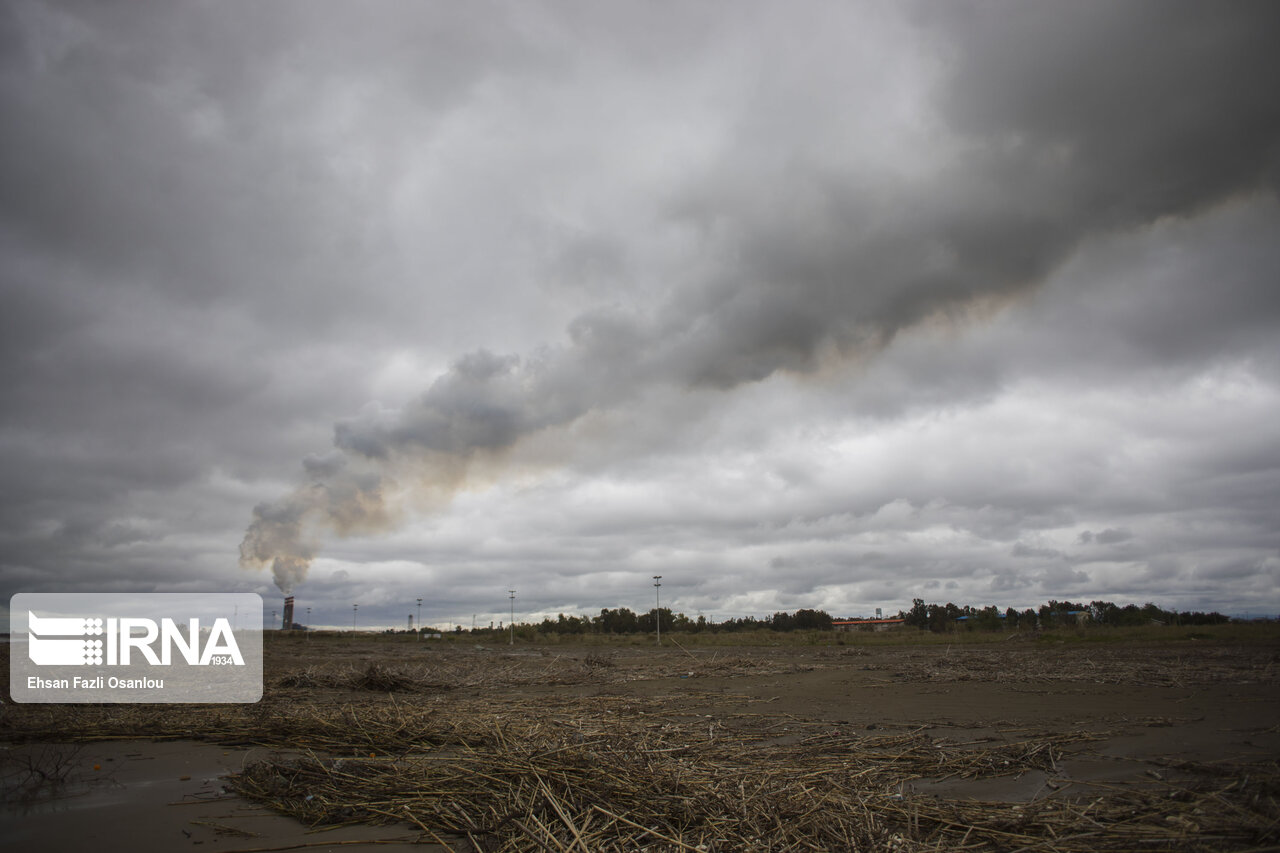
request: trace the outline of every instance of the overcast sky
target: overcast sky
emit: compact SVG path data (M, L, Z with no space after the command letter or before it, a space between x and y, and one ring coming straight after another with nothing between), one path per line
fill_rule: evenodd
M273 610L286 587L325 624L397 625L423 600L423 620L440 626L505 619L515 589L517 618L652 606L657 573L666 607L715 619L810 607L848 616L909 607L911 600L1024 607L1055 598L1274 615L1280 611L1280 166L1280 4L1265 2L337 3L0 3L0 591L259 591Z

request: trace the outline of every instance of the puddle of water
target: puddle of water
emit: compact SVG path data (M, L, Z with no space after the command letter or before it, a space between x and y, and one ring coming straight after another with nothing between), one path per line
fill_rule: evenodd
M134 853L171 853L176 850L211 851L249 847L309 844L324 840L344 843L342 850L427 851L440 848L408 844L418 834L404 826L350 826L317 834L291 818L278 815L224 790L225 777L251 762L273 754L265 749L236 749L189 741L119 741L84 744L36 744L0 745L0 850L82 853L87 849L128 849ZM65 778L64 785L35 785L32 781L31 767ZM358 844L357 839L382 842L375 847ZM406 839L404 845L384 843L391 839Z
M1048 791L1046 784L1050 778L1041 771L1030 771L1018 776L989 777L979 778L917 779L911 783L912 790L918 794L932 795L947 799L958 799L988 802L1019 803L1029 802Z
M1037 770L1028 771L1018 775L996 777L935 779L925 778L913 780L911 787L913 792L945 798L1007 803L1024 803L1050 796L1075 796L1087 791L1091 783L1114 784L1139 784L1152 781L1147 775L1152 765L1140 760L1123 757L1095 756L1078 756L1059 762L1056 773L1050 774Z
M0 826L14 818L106 808L126 802L166 802L185 799L208 799L222 794L220 779L240 768L250 753L200 743L182 742L141 743L135 742L108 742L93 744L34 743L6 746L0 753L0 765L5 769L0 787L4 802L0 809Z

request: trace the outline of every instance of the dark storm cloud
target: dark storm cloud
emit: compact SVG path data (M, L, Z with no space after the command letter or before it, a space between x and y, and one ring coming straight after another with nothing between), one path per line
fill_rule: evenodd
M951 81L939 103L957 129L1002 146L999 169L1011 162L1047 179L1058 191L1058 200L1088 228L1121 228L1162 216L1186 214L1234 192L1263 188L1275 191L1278 182L1276 138L1280 130L1280 113L1267 83L1280 71L1280 61L1268 47L1280 25L1280 12L1272 4L1239 2L1215 5L1186 2L1040 4L1017 15L1008 7L988 6L977 12L961 4L938 6L937 12L948 19L944 25L958 38Z
M719 261L715 273L643 317L609 318L608 336L595 334L596 317L578 320L568 343L530 359L479 352L460 360L405 411L338 424L337 447L372 459L423 452L465 458L478 451L500 451L541 430L570 424L595 407L610 407L653 383L726 389L761 381L779 372L813 373L824 356L870 358L906 330L928 319L960 324L1036 287L1091 236L1140 228L1167 217L1185 217L1234 197L1274 192L1280 169L1280 107L1264 81L1280 75L1280 62L1269 44L1278 13L1264 6L1233 7L1229 22L1202 7L1181 4L1160 10L1082 4L1023 11L947 7L922 15L931 37L945 44L941 82L932 96L958 139L927 181L875 176L828 157L806 157L802 139L815 129L768 126L760 137L738 139L708 173L693 176L667 206L672 221L703 231ZM764 116L775 107L767 91L745 109ZM774 90L792 98L797 91L784 84Z
M1130 531L1123 529L1108 528L1095 534L1091 531L1085 531L1080 534L1079 541L1083 544L1097 543L1103 545L1117 544L1132 539L1133 535Z
M457 99L493 57L511 55L492 28L454 26L435 15L404 21L363 15L368 38L350 39L334 14L317 23L282 6L225 14L203 7L93 6L6 3L0 24L5 46L0 72L0 101L6 132L0 140L1 352L5 402L5 468L15 488L6 490L5 529L24 542L22 560L56 566L49 540L85 541L59 532L125 515L140 492L197 488L215 466L245 475L293 455L284 420L310 405L315 427L364 399L349 374L355 363L336 364L328 340L341 340L338 328L388 320L381 307L403 301L382 286L352 300L352 283L378 271L372 247L387 250L368 189L348 179L305 92L328 92L340 101L344 85L373 85L371 60L392 35L416 62L395 67L423 101L443 106ZM280 413L272 430L251 421L269 412ZM338 59L338 45L350 53L350 64ZM353 224L356 208L370 215Z
M304 3L238 10L192 5L81 6L56 4L11 4L6 11L6 35L15 45L0 77L6 132L0 143L0 220L13 250L74 261L120 298L173 299L201 306L246 305L292 343L299 334L345 336L353 328L405 326L415 310L431 303L432 288L408 287L385 261L398 251L389 191L405 177L405 145L473 96L473 88L492 74L537 75L552 57L485 4L360 10L333 3L321 13Z
M717 6L446 4L97 5L9 3L0 12L0 380L6 401L0 441L8 487L0 502L5 577L57 568L121 580L227 563L248 507L256 507L240 555L290 586L318 555L357 565L421 553L466 570L475 589L519 566L558 583L566 602L616 565L612 586L655 564L706 577L702 602L730 594L722 576L752 578L742 608L855 579L867 595L934 580L1017 591L1067 585L1149 556L1178 578L1270 570L1273 449L1244 438L1276 383L1280 258L1271 245L1280 152L1272 4L1092 3L1048 4ZM420 508L478 481L505 495L503 475L526 465L565 481L547 493L545 512L512 497L492 535L470 507L432 517L449 545L396 540L401 505ZM1227 516L1177 543L1206 557L1200 568L1153 550L1152 518L1172 513ZM1187 407L1148 393L1149 382L1237 381L1241 363L1260 386ZM959 411L957 434L905 440L894 427ZM1219 414L1231 447L1208 453L1205 425L1154 419ZM827 432L876 433L887 448L819 449ZM859 460L835 479L825 472L846 450ZM1152 421L1117 402L1136 396L1150 403ZM1241 554L1214 545L1226 535L1248 544ZM1060 433L1062 419L1080 412L1079 433ZM1160 450L1128 456L1143 434ZM333 440L332 453L295 462Z
M1050 548L1039 548L1027 545L1021 542L1017 542L1012 550L1012 556L1022 558L1051 559L1058 559L1064 556L1060 551Z
M922 318L1032 288L1088 236L1144 226L1165 217L1188 215L1239 194L1274 193L1280 179L1280 108L1269 81L1280 75L1280 59L1270 45L1280 26L1280 10L1268 5L1140 4L1042 4L1031 9L947 4L926 15L948 45L944 80L933 97L959 138L959 153L936 179L871 192L822 163L784 160L782 166L717 179L689 190L683 205L692 217L719 222L740 262L679 313L708 318L706 349L692 360L693 375L722 385L758 379L777 369L806 369L825 340L841 346L877 345ZM1256 294L1249 307L1275 316L1280 295L1251 275ZM1218 300L1229 311L1239 302Z
M614 324L625 344L612 367L628 382L637 379L626 361L660 351L657 378L726 387L762 379L779 370L810 371L824 343L858 354L878 348L904 328L936 314L964 316L972 304L1032 288L1084 239L1099 232L1137 228L1165 217L1187 215L1241 193L1274 192L1280 163L1280 108L1267 82L1280 74L1280 59L1269 47L1280 13L1265 5L1231 6L1232 15L1202 5L1064 4L1011 15L1008 9L932 12L927 16L949 43L947 75L934 97L963 139L960 152L939 177L922 185L871 178L878 192L860 193L869 176L843 174L832 164L778 156L776 167L755 155L762 146L799 146L785 128L771 128L772 137L738 140L711 174L693 180L672 208L679 220L716 223L714 245L731 261L710 280L677 297L645 325ZM580 414L588 398L551 417L533 416L523 426L514 411L533 404L543 388L535 375L523 402L513 387L491 411L496 432L479 428L485 446ZM495 374L458 368L424 397L424 408L449 412L468 387L493 389ZM557 370L589 374L602 357L594 339L578 338L558 357ZM1275 313L1278 296L1249 275L1258 291L1251 310ZM767 114L769 103L748 105Z

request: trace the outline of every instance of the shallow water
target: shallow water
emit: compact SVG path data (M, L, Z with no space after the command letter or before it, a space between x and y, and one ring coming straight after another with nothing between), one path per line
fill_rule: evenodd
M0 850L81 853L87 849L144 853L190 849L194 851L227 850L331 840L349 842L340 848L345 851L366 849L350 840L408 838L415 834L406 827L346 827L317 835L293 819L280 816L224 790L225 778L248 763L273 754L263 749L234 749L193 741L108 741L87 744L41 743L0 746L0 759L5 770L0 787ZM60 785L35 785L28 765L64 779ZM410 845L382 844L366 848L383 852L409 849ZM429 850L433 847L413 846L414 851Z

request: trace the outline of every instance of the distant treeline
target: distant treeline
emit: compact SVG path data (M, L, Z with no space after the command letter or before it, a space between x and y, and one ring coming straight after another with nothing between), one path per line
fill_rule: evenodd
M764 629L783 631L803 630L828 630L832 628L833 618L825 611L804 609L791 613L775 613L771 619L757 620L753 616L712 623L700 614L695 620L682 613L673 613L669 608L662 608L659 613L661 631L690 633L709 632L727 632ZM595 633L622 634L651 632L655 630L654 611L636 614L628 608L606 609L597 616L588 618L561 614L555 620L547 618L536 627L542 633L576 634Z
M1086 623L1111 626L1137 626L1155 623L1193 625L1221 624L1231 620L1218 612L1168 611L1150 602L1140 607L1134 604L1120 606L1108 601L1096 601L1086 604L1051 600L1037 609L1017 610L1013 608L958 606L952 603L927 605L922 599L914 599L911 609L895 615L907 626L938 632L949 630L987 630L992 631L1059 627ZM750 616L713 622L700 615L695 619L663 607L657 614L661 631L686 633L770 630L784 632L802 630L831 630L835 621L857 621L848 619L837 620L823 610L801 609L793 613L778 612L763 620ZM654 632L655 628L655 611L637 613L625 608L602 609L599 615L592 617L559 615L557 619L546 618L536 626L537 632L545 634L624 634Z
M1117 627L1153 624L1209 625L1230 622L1229 617L1217 612L1169 611L1150 602L1142 606L1131 604L1121 606L1109 601L1094 601L1088 604L1051 600L1037 609L1030 608L1020 611L1013 608L1002 610L994 606L976 609L971 606L959 607L954 604L927 604L917 597L909 611L900 611L898 615L906 624L920 629L938 632L952 629L959 623L977 630L1003 630L1059 627L1087 623Z

